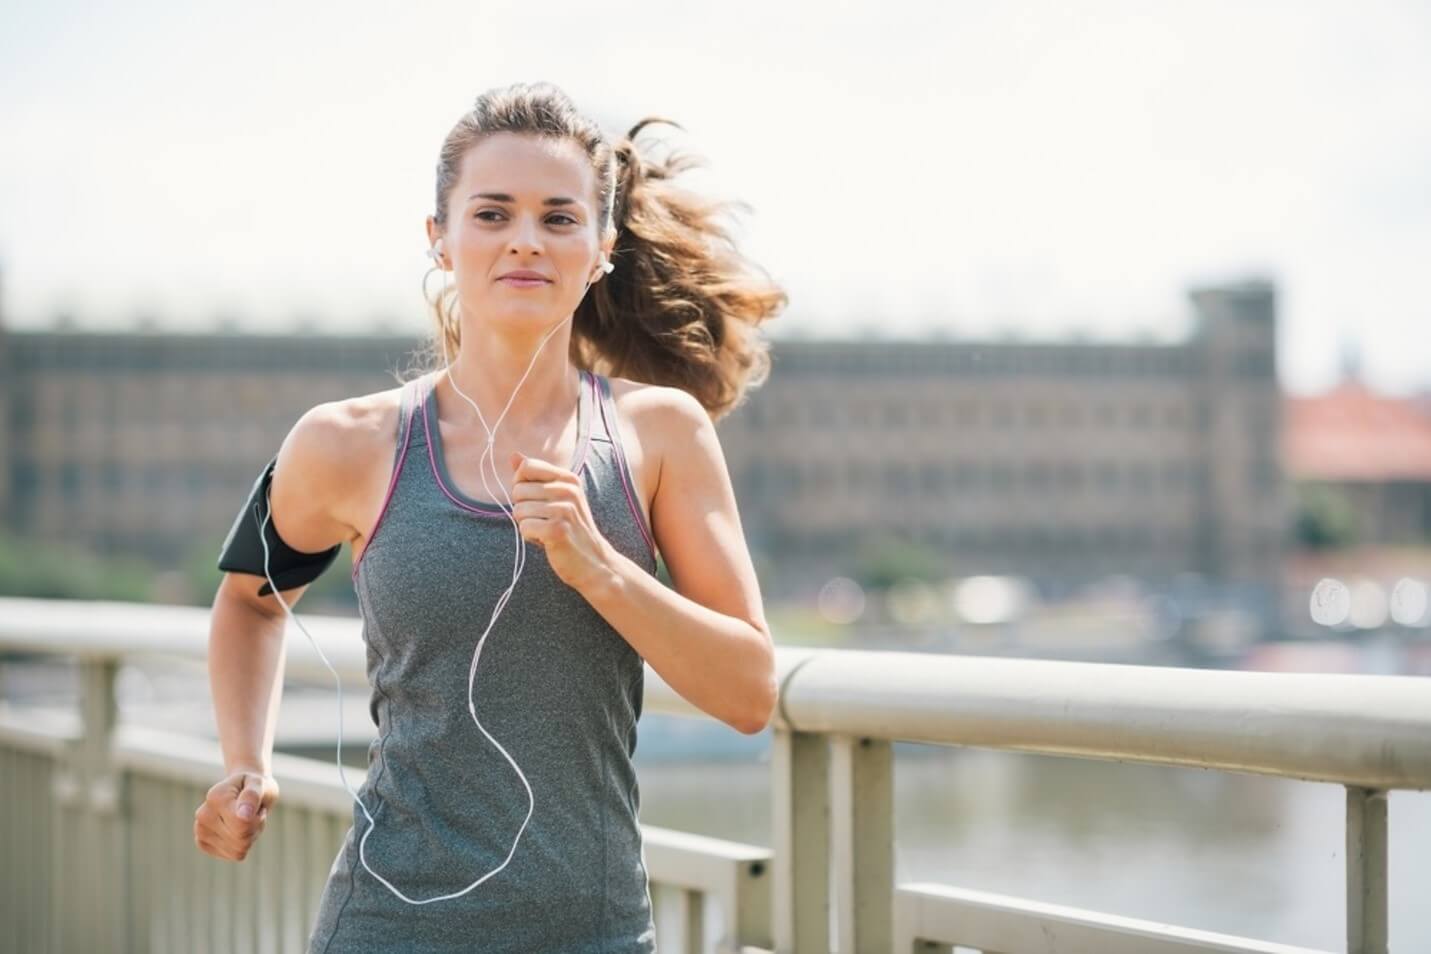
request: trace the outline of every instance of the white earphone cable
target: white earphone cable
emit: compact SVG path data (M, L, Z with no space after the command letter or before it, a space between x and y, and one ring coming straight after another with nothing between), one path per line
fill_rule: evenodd
M416 905L460 897L502 870L510 861L534 811L534 796L528 779L508 752L478 721L473 696L477 668L483 644L512 593L524 569L526 553L518 522L512 512L514 504L496 469L495 454L495 434L545 344L573 316L569 315L554 326L542 340L494 426L489 429L478 405L458 387L451 373L452 365L445 334L442 335L446 375L454 390L473 407L488 437L479 461L479 472L489 499L493 496L487 478L487 463L490 458L492 471L507 506L505 513L513 526L515 541L514 570L512 582L496 602L487 627L477 642L469 670L468 689L468 711L477 727L502 754L516 771L528 795L529 809L503 862L460 891L423 899L411 899L367 864L364 850L367 839L375 827L375 818L348 782L341 759L342 741L342 689L339 675L310 633L303 626L279 591L269 571L269 549L263 530L272 514L271 491L267 499L269 512L263 516L259 539L263 546L265 575L273 592L288 616L308 638L324 663L334 675L338 690L338 723L337 760L340 777L345 788L362 810L369 824L359 843L359 859L364 868L401 900ZM614 270L614 264L604 260L601 266L607 274ZM443 296L447 288L446 270L443 269ZM594 281L594 277L587 282L587 290ZM441 266L439 254L434 256Z

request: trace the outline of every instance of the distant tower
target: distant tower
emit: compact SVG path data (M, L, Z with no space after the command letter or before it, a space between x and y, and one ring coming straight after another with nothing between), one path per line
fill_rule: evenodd
M1258 595L1273 601L1280 581L1283 549L1290 522L1290 498L1283 484L1280 459L1282 397L1276 371L1277 294L1272 281L1256 279L1195 288L1188 293L1197 315L1195 333L1202 371L1195 383L1199 427L1194 448L1205 471L1200 487L1197 558L1200 572L1213 580L1248 581L1265 591Z

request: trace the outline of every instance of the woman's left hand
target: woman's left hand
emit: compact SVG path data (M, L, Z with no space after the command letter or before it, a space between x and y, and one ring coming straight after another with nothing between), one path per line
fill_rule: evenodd
M513 453L509 459L515 471L512 496L513 512L523 538L541 544L553 570L561 580L580 592L611 573L610 545L596 527L580 480L573 472L541 459Z

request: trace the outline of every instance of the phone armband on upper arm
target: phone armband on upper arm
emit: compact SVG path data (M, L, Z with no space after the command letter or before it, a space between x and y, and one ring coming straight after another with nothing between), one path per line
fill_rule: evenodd
M336 558L341 547L340 543L327 550L314 553L303 552L292 548L279 537L271 517L268 493L277 460L277 454L265 467L254 483L249 498L236 517L221 548L217 565L220 570L265 576L265 556L263 542L268 542L267 576L283 591L310 583L321 575ZM273 592L272 585L266 579L258 595L268 595Z

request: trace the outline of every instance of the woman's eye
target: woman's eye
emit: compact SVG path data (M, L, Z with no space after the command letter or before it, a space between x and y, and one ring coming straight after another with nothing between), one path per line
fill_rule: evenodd
M484 221L496 221L496 219L487 216L502 216L502 213L496 210L481 210L473 216ZM550 222L560 220L560 224L566 225L571 224L578 224L576 219L568 215L562 214L555 214L546 220Z

